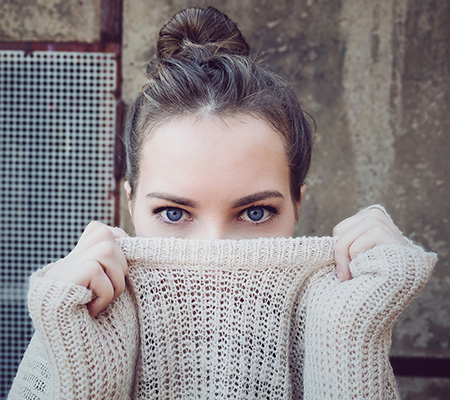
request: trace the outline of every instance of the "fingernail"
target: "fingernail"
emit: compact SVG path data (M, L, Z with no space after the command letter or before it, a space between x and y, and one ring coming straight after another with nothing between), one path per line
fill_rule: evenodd
M339 265L337 265L336 270L337 277L341 282L343 279L343 271L341 266Z

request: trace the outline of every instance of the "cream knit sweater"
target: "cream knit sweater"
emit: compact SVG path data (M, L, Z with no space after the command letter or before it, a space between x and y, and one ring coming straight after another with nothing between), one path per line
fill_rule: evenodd
M91 300L92 291L74 284L47 279L43 275L47 267L35 273L30 282L29 307L36 331L22 362L10 393L10 399L289 399L384 399L399 398L388 357L393 323L424 285L436 261L435 255L415 246L378 246L359 255L351 264L352 279L341 284L335 276L333 254L334 239L327 237L317 238L285 238L205 241L168 238L128 238L119 240L130 266L126 292L96 318L90 318L85 304Z

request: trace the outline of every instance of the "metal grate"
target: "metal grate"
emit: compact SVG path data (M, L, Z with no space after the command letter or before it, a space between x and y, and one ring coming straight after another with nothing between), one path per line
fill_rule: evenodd
M116 120L116 100L114 95L117 79L116 55L108 53L51 52L38 51L27 54L22 51L0 51L0 158L1 166L0 189L1 212L0 269L0 398L5 398L33 330L28 314L26 300L28 278L32 271L69 253L89 220L99 220L109 224L113 224L115 181L113 175Z

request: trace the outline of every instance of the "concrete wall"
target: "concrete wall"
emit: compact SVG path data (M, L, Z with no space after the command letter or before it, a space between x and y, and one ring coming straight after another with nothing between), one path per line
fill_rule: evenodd
M327 1L322 0L244 1L180 1L129 0L124 2L123 93L126 101L130 101L145 82L144 72L146 62L154 55L158 31L173 13L187 6L212 5L227 13L240 27L255 52L260 54L272 68L289 77L297 89L306 110L314 116L318 126L312 169L308 181L308 188L297 229L297 235L329 235L334 225L363 207L375 203L383 204L406 235L425 247L438 253L440 259L431 282L403 318L394 335L393 354L450 356L450 285L448 241L450 237L450 188L448 182L450 175L450 116L449 112L450 88L450 26L447 22L450 6L448 1L405 1L383 0L368 3L357 0Z
M440 260L428 285L401 318L394 330L392 355L450 357L450 256L449 251L450 179L450 115L449 111L450 89L450 2L445 0L383 0L373 1L347 0L231 0L227 1L155 0L124 0L123 70L123 96L126 102L131 101L145 82L145 64L154 55L158 31L171 15L184 7L212 5L227 13L237 23L253 48L272 68L290 78L297 90L306 110L314 116L318 126L312 168L296 234L301 235L328 235L335 224L369 204L382 203L405 234L426 248L438 253ZM95 41L99 38L100 1L5 1L0 1L0 40L66 40ZM448 397L450 380L399 378L400 388L405 399L443 399ZM124 200L122 225L132 231Z
M86 1L68 0L0 0L0 40L9 41L67 41L94 42L100 40L100 32L101 0L90 0Z

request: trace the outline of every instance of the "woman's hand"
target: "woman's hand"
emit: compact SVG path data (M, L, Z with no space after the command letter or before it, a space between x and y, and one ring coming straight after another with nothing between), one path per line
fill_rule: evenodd
M333 229L333 236L338 238L335 247L335 257L337 268L336 270L338 279L344 281L351 277L349 266L350 261L356 257L356 255L377 245L384 244L399 244L406 245L407 242L398 228L393 222L391 218L381 209L374 206L362 210L353 216L344 220Z
M125 277L128 272L127 262L121 249L116 242L116 238L127 236L125 232L119 228L113 228L96 221L89 223L79 240L75 248L64 258L58 261L46 272L45 277L52 279L72 282L92 290L94 294L93 300L87 306L90 314L93 318L125 290Z

